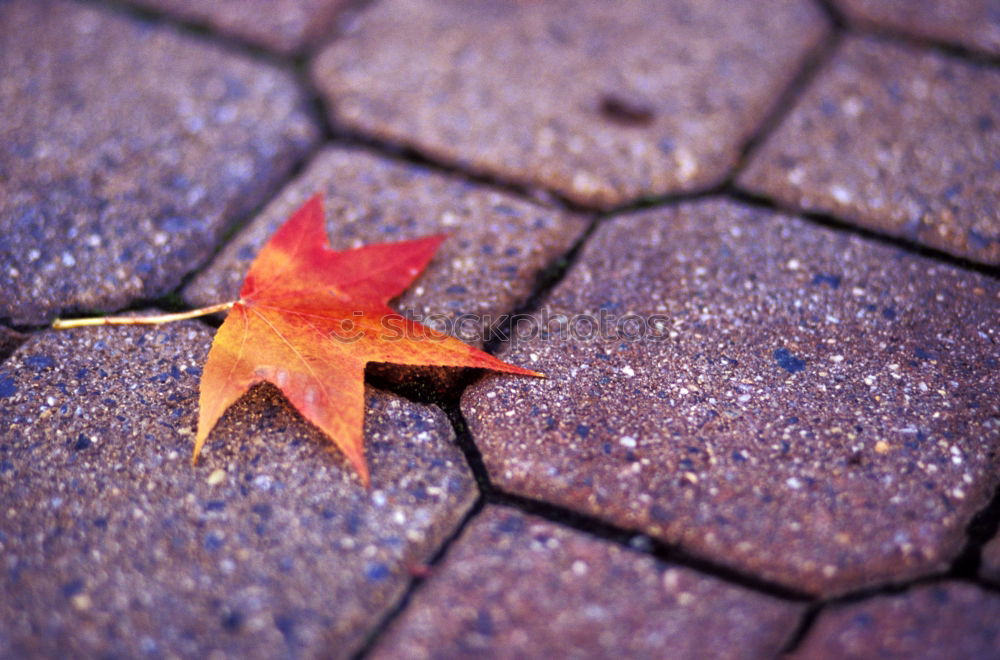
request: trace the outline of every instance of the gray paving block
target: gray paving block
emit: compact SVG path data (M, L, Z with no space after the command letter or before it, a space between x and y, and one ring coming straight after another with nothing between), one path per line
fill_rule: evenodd
M324 196L328 229L334 249L344 249L377 242L391 242L444 233L449 235L424 273L397 301L397 309L475 345L481 345L488 329L531 294L540 273L565 253L588 226L584 218L528 202L504 192L402 162L389 160L363 150L337 147L325 150L259 214L184 291L186 301L193 306L207 305L235 298L250 263L275 230L307 199L318 192Z
M720 200L708 200L619 217L600 226L566 277L534 316L546 334L529 335L529 325L502 358L546 373L546 380L484 378L463 395L462 408L492 479L501 489L565 506L656 537L718 563L798 589L827 595L943 570L964 544L967 521L989 501L998 480L1000 361L1000 285L996 280L801 220Z
M17 0L0 5L0 220L0 317L19 323L43 323L60 313L73 310L112 309L165 294L180 284L182 277L210 256L224 230L260 203L316 141L317 129L307 110L306 99L290 72L237 55L198 39L82 4L49 0Z
M995 0L834 0L840 9L845 12L850 22L869 28L897 31L915 37L959 44L968 48L994 54L1000 54L1000 4Z
M1000 652L1000 596L971 584L958 582L944 582L939 584L914 587L900 594L873 597L854 604L832 608L822 612L800 648L792 657L806 659L864 659L868 658L946 660L957 658L996 658Z
M213 0L209 2L202 0L128 0L135 4L189 21L201 23L228 36L244 39L266 48L286 54L297 53L317 44L330 37L335 17L348 4L346 0Z
M826 21L813 3L802 0L765 0L757 2L664 3L652 0L609 3L436 0L386 0L369 7L313 63L314 80L329 102L331 120L344 128L413 147L437 159L508 181L554 190L580 204L607 207L645 197L704 188L720 182L736 163L741 149L798 70L804 55L823 38Z
M1000 264L1000 118L997 113L1000 96L1000 71L927 51L869 38L849 38L738 179L738 184L800 209L830 213L862 226L987 264Z
M685 568L659 562L652 558L514 510L489 507L471 523L392 627L384 634L371 657L420 659L468 657L513 658L539 657L566 658L773 658L796 626L802 606L734 586Z
M409 584L412 568L427 561L473 503L477 490L443 412L374 390L368 390L365 439L373 486L367 491L329 440L304 421L271 386L253 389L222 418L197 468L190 465L200 372L212 331L198 322L186 322L152 328L107 328L37 333L0 367L0 553L3 563L0 580L0 657L211 657L349 657Z

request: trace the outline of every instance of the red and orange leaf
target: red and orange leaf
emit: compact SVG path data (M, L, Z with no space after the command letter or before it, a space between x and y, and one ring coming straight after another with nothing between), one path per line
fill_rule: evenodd
M541 374L506 363L461 342L405 318L387 306L388 301L401 293L424 269L445 236L434 236L406 242L373 245L340 252L331 249L324 227L322 202L318 194L303 205L275 234L258 255L246 277L239 298L213 340L200 383L198 431L192 461L196 461L205 440L225 410L255 384L266 381L276 385L303 416L329 436L349 460L367 486L369 477L363 449L364 371L367 362L385 362L406 365L474 367L525 375Z

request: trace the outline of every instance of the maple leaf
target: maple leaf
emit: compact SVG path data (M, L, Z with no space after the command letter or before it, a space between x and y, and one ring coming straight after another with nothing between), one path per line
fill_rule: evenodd
M207 437L224 411L254 385L266 381L276 385L306 419L323 431L349 460L366 486L370 483L363 447L364 372L367 362L379 362L408 365L482 368L515 374L538 376L542 374L505 363L488 354L406 318L389 308L388 301L402 293L426 266L445 237L441 235L396 243L371 245L344 251L333 251L325 231L321 197L317 194L296 211L265 245L249 269L239 296L213 340L200 383L198 428L192 459L195 463Z

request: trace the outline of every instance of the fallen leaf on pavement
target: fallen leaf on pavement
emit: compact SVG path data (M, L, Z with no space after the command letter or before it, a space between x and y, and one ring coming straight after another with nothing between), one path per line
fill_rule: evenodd
M376 244L345 251L332 251L325 230L321 198L317 195L304 204L270 239L251 266L237 300L214 338L201 378L198 428L192 461L196 461L201 448L221 415L253 385L266 381L276 385L303 416L325 433L346 456L367 486L370 480L363 449L364 369L369 361L408 365L484 368L508 373L538 376L542 374L505 363L472 347L408 319L389 308L387 302L402 293L423 270L446 236L436 236L389 244Z

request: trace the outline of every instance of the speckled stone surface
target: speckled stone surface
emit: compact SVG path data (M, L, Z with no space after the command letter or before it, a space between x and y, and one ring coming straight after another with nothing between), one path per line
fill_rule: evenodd
M773 658L797 624L800 606L724 583L691 570L660 563L650 557L513 510L489 507L472 522L401 616L383 637L371 657L420 659L471 657L510 658L664 658Z
M1000 585L1000 534L994 538L982 548L981 555L980 574L984 579L996 584Z
M209 451L195 469L189 463L196 417L198 372L208 348L212 330L195 321L156 328L88 329L37 334L0 367L0 593L0 657L214 657L347 657L401 594L415 565L423 564L455 527L476 496L475 486L443 412L372 390L367 397L366 441L373 487L367 492L331 443L299 417L273 387L256 388L229 411L209 440Z
M834 0L851 22L866 27L872 27L897 31L921 38L954 43L973 49L1000 55L1000 4L995 0Z
M509 194L356 149L330 148L320 153L301 176L287 186L253 223L226 246L214 262L185 289L185 299L195 307L234 298L254 257L278 227L307 199L318 192L324 195L328 229L334 249L344 249L370 243L400 241L438 233L450 234L425 272L397 301L397 309L477 346L488 328L530 295L540 272L567 251L588 225L583 218L530 203Z
M794 75L804 54L820 40L827 26L820 12L810 1L770 0L742 3L709 2L665 4L656 0L581 3L565 0L526 2L514 0L385 0L365 11L313 64L314 79L329 101L332 121L351 130L410 145L435 158L510 181L551 189L581 204L606 207L648 196L703 188L721 181L736 162L740 149Z
M329 34L338 11L347 4L347 0L212 0L208 2L204 0L128 0L133 3L151 9L168 13L182 19L204 24L227 35L239 38L282 53L296 53L316 44Z
M265 63L237 56L207 42L77 3L42 0L17 0L0 4L0 208L0 318L12 318L15 323L44 323L61 311L120 308L138 299L160 296L180 284L182 276L208 257L224 229L259 204L313 144L318 134L293 76Z
M972 584L957 582L946 582L925 586L918 586L898 595L879 596L854 604L828 609L822 612L799 649L792 657L802 659L864 659L868 658L946 660L957 658L996 658L1000 653L1000 595L983 590Z
M987 502L1000 475L1000 336L1000 284L988 278L800 220L721 201L709 200L619 217L602 225L536 317L549 319L549 337L521 338L501 357L547 374L548 380L486 378L465 392L461 406L493 480L501 489L567 506L680 545L699 556L799 589L829 594L941 570L964 544L966 522ZM609 315L607 339L587 339L589 325L576 319L558 339L558 314L602 316ZM641 330L634 318L651 319L642 340L629 341Z
M738 184L797 208L830 213L863 226L985 263L1000 264L1000 114L1000 70L982 67L957 59L873 39L849 38L791 113L759 151L739 179Z

